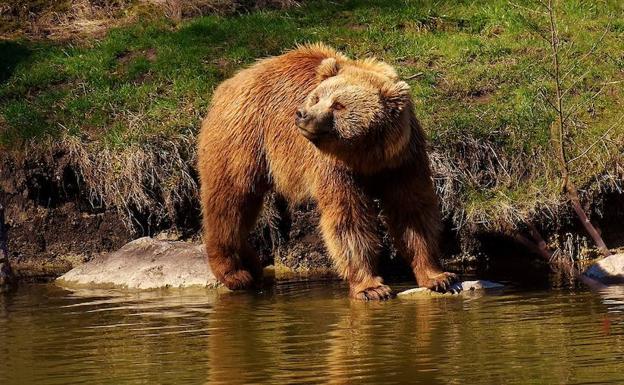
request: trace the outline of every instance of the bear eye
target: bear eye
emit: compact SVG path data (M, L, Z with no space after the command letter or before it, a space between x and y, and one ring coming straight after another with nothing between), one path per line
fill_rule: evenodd
M313 105L317 104L319 101L319 97L320 96L316 95L314 97L313 95L312 101L311 99Z
M342 104L338 102L333 102L332 106L330 107L334 110L341 110L345 108L346 107Z

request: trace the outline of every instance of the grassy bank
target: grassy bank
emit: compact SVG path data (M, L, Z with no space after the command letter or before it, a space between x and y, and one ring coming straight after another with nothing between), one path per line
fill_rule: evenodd
M76 170L91 198L128 214L148 213L159 219L173 216L184 202L195 202L197 186L194 177L194 139L215 85L260 57L278 54L300 42L324 41L354 57L376 56L393 64L412 87L417 112L432 141L432 159L444 212L456 228L472 232L513 228L529 221L559 225L566 205L561 193L557 167L551 155L549 129L556 116L546 99L553 91L550 51L540 35L547 27L536 3L501 1L375 1L356 0L340 2L317 1L281 10L258 10L239 15L199 17L176 23L165 17L139 18L130 25L112 29L103 37L55 42L44 40L8 40L0 42L0 145L4 154L23 163L36 158L51 162L60 153ZM624 5L617 1L590 2L562 1L558 15L562 44L562 66L571 87L565 100L572 109L570 137L566 144L571 175L589 207L600 192L617 190L624 178L624 128L621 114L624 109ZM527 19L538 21L538 33L533 29Z

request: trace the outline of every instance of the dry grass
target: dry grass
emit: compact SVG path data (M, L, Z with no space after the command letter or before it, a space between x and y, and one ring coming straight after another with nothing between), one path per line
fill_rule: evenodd
M160 141L129 146L122 151L117 151L106 148L95 148L69 136L59 146L69 153L69 162L83 183L92 204L116 208L127 222L129 229L143 223L158 223L163 220L174 221L180 210L180 205L190 201L197 202L198 187L193 177L195 154L194 138L181 136ZM148 220L140 221L135 218L136 213L149 215Z
M6 24L0 31L0 37L5 39L21 37L32 38L67 39L73 37L81 37L102 35L108 28L120 25L131 20L125 20L122 10L131 6L135 2L131 0L103 1L80 0L76 1L29 1L21 0L15 1L3 0L0 4L0 16Z
M18 38L62 40L81 39L102 36L111 28L127 25L140 20L156 18L164 16L177 23L184 19L211 14L223 15L267 8L285 8L298 5L299 1L292 0L174 0L14 0L0 0L0 39L13 39Z

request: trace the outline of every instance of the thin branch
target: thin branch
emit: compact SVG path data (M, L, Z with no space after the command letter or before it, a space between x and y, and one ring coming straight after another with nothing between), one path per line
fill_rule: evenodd
M588 70L574 80L570 86L565 90L563 92L561 96L562 98L570 92L574 87L577 84L585 78L592 70L593 69L588 69Z
M608 84L603 82L602 86L597 92L592 95L586 100L582 100L575 104L573 107L569 108L564 117L564 121L568 121L569 117L573 115L579 107L589 101L593 100L601 94Z
M586 154L597 144L603 141L606 137L611 131L614 128L621 122L624 117L624 115L621 115L619 119L613 124L595 141L589 146L580 154L572 159L568 160L568 164L569 164L581 158Z
M564 146L564 127L563 104L560 76L559 53L558 49L559 45L557 29L555 19L555 13L552 4L552 0L549 0L547 8L549 12L551 39L551 46L554 71L554 77L556 90L556 109L558 116L558 122L556 121L551 124L551 138L556 146L556 155L559 165L562 178L562 185L565 186L568 181L568 171L566 166L566 162Z
M417 72L419 73L416 73L405 78L405 80L411 80L421 76L425 73L422 72Z
M513 2L509 2L510 5L519 9L526 11L530 13L534 13L543 15L547 15L547 13L539 10L523 6Z
M566 81L565 80L570 73L588 57L592 54L594 53L598 46L603 40L610 28L611 22L609 22L606 27L602 34L599 38L592 46L589 51L579 58L576 62L562 77L562 81Z
M539 92L542 97L544 101L548 103L550 107L551 107L556 111L558 112L557 107L548 97L542 89L540 89Z

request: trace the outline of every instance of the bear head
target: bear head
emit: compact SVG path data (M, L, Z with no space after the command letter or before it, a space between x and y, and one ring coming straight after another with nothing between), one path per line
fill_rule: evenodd
M409 140L410 130L411 93L407 83L399 80L395 70L385 63L370 59L359 61L343 60L339 61L334 58L325 58L317 68L318 84L306 98L304 102L296 111L295 122L301 134L321 151L354 163L361 163L362 158L367 158L374 162L385 161L406 146Z

